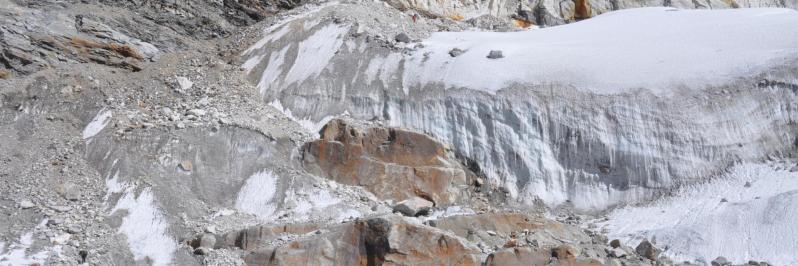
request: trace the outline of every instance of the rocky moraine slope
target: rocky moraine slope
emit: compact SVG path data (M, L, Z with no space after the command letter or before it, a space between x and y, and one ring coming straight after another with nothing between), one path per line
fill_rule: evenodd
M112 0L0 0L0 265L710 265L795 265L798 259L794 232L798 185L798 28L798 1L633 1L627 0L527 1L505 0L476 1Z

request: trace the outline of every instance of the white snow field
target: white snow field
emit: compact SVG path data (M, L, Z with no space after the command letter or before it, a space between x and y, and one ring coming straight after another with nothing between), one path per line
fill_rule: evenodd
M683 10L672 8L641 8L616 11L568 25L517 32L441 32L422 42L425 47L414 54L405 64L404 86L414 87L431 83L442 83L449 87L462 87L492 91L500 90L514 83L563 84L600 93L615 93L637 88L644 88L663 93L670 90L656 90L681 86L700 87L722 84L738 77L758 72L788 58L795 58L798 53L798 27L787 25L798 25L798 10L766 8L758 9L700 10ZM501 50L505 58L491 59L485 58L491 50ZM465 50L464 54L453 58L447 53L454 48Z
M656 241L657 245L667 249L666 253L676 262L691 261L707 263L721 255L735 263L744 263L750 260L765 261L775 265L798 265L798 172L790 172L791 164L746 163L734 166L724 175L708 183L685 187L672 196L641 207L627 207L613 211L604 226L610 231L609 239L621 239L626 245L634 247L644 238Z

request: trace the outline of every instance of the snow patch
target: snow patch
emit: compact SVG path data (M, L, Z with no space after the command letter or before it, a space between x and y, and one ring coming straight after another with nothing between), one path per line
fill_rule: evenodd
M635 246L644 238L655 240L657 245L667 249L666 253L675 261L692 261L706 263L721 255L736 263L744 263L750 260L765 261L777 265L798 265L798 243L795 236L795 227L798 220L798 173L787 170L792 165L784 166L750 163L735 165L724 175L708 183L685 187L672 196L642 207L627 207L613 211L603 226L610 230L609 237L621 239L626 245Z
M254 174L248 179L239 191L235 204L236 209L246 213L252 214L265 221L271 220L277 206L272 202L276 193L277 180L278 178L273 172L265 170Z
M300 83L309 78L313 78L319 75L327 66L343 43L343 35L349 30L349 26L334 24L328 24L317 31L305 40L299 43L298 49L298 53L293 65L287 74L284 80L286 85L294 83Z
M59 245L53 247L49 247L44 250L32 254L28 254L30 248L33 243L33 234L31 231L20 236L16 244L7 245L5 242L0 242L0 265L4 266L42 264L44 264L47 259L53 256L60 256L61 250L61 246Z
M84 129L82 133L82 137L84 140L92 137L96 135L104 129L108 125L109 120L112 116L112 111L108 110L101 110Z
M114 193L122 193L116 204L110 212L110 216L120 210L128 211L123 219L118 231L126 236L128 245L136 261L151 260L153 265L172 265L173 254L177 249L177 242L171 238L168 232L169 223L157 205L151 188L143 188L136 197L136 186L120 181L117 170L111 178L106 179L107 193L105 197L106 203L110 195Z
M477 213L470 208L462 206L450 206L445 209L433 211L429 216L421 218L424 221L435 220L452 216L465 215L473 215Z
M316 6L306 5L294 10L299 13L293 15L287 16L280 21L270 26L263 29L264 37L244 51L241 55L246 55L256 50L263 48L264 46L272 41L280 39L288 33L291 32L290 27L284 26L290 22L306 18L316 13L326 7L327 7L339 4L339 1L331 1ZM277 31L274 31L279 28L281 28ZM310 25L306 23L303 25Z
M286 53L290 47L290 44L279 51L280 52L272 53L270 56L269 62L266 68L263 72L260 80L257 86L261 95L262 95L272 86L279 86L277 79L282 72L282 67Z

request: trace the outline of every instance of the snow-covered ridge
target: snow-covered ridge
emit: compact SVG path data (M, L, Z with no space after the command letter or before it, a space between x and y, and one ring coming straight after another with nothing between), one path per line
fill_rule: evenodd
M422 42L426 46L406 59L403 85L413 88L422 88L429 83L443 83L447 87L462 87L493 92L505 88L513 83L556 84L569 85L599 93L617 93L643 87L658 93L681 86L700 88L725 84L739 77L755 75L772 66L798 56L798 29L790 25L798 25L798 10L767 8L759 9L707 10L681 10L673 8L642 8L612 12L587 20L567 25L534 30L508 33L482 32L441 32ZM505 58L491 60L486 57L491 50L501 50ZM453 58L447 53L454 48L465 50L464 54Z
M737 161L761 158L770 153L793 149L798 111L792 102L798 101L798 95L787 87L760 82L763 78L790 84L798 80L797 70L798 32L791 25L798 21L798 11L784 9L704 10L691 11L662 8L618 11L570 25L530 31L507 33L466 32L438 33L418 44L400 44L392 48L360 31L350 19L320 21L303 18L282 24L265 35L268 44L251 49L242 62L255 57L271 60L249 61L249 80L260 85L264 100L304 120L319 121L345 112L358 119L386 119L391 126L403 126L426 132L452 145L457 152L478 162L491 182L503 186L521 202L539 198L553 205L569 200L582 209L601 209L615 204L650 199L677 186L699 181ZM322 36L327 43L340 47L332 53L330 49L300 49L301 42ZM324 58L326 65L300 75L291 69L303 69L300 58ZM323 18L362 6L344 4L317 12ZM503 50L504 58L486 59L489 50ZM456 47L467 51L453 58L448 52ZM290 27L292 34L282 34L283 27Z

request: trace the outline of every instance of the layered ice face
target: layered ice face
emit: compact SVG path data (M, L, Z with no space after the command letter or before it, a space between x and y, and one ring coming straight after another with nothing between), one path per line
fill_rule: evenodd
M343 113L362 119L385 119L389 124L428 132L449 144L461 155L474 160L493 184L504 187L513 198L526 203L538 198L552 205L569 201L582 210L600 210L617 204L643 201L721 172L735 162L757 159L773 153L794 150L796 138L796 85L798 50L798 30L787 25L798 25L798 12L789 9L681 10L670 8L644 8L607 13L588 20L564 26L507 33L479 32L438 32L418 43L394 44L368 30L366 20L319 20L344 8L356 15L361 5L338 4L316 10L313 17L293 16L266 30L264 38L241 55L251 81L258 84L265 101L290 113L293 118L309 125ZM502 51L504 58L486 58L491 50ZM456 56L448 53L456 48L466 52ZM325 43L309 45L308 40Z

